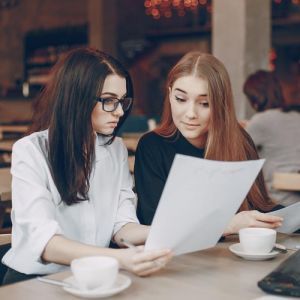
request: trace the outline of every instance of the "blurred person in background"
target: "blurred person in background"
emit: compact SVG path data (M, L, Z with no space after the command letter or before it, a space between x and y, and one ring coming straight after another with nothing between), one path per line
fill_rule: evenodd
M263 169L264 175L270 196L280 205L287 206L300 201L300 192L291 192L275 190L272 186L273 175L275 172L292 173L300 172L300 105L286 104L283 95L280 83L274 72L260 70L255 73L250 75L245 82L244 87L244 92L253 108L257 113L246 124L246 130L251 136L258 150L259 156L266 159Z

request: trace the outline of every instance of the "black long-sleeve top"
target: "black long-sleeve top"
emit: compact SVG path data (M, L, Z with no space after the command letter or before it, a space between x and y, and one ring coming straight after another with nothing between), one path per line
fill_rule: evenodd
M151 224L157 207L163 190L173 161L176 153L200 158L204 158L204 149L200 149L194 146L190 143L179 133L175 137L169 138L165 138L160 136L154 132L149 132L141 138L138 144L135 156L135 164L134 171L136 192L138 197L137 214L141 224L149 225Z

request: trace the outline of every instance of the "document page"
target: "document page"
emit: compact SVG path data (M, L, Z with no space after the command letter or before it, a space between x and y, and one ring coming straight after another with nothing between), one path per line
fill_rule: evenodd
M262 167L264 160L257 160L238 162L233 162L213 161L177 154L173 163L152 224L148 238L145 245L145 250L167 248L171 249L175 255L201 250L215 246L229 222L239 208L246 196L255 179Z
M289 234L292 233L297 230L300 229L300 202L298 202L294 204L273 212L268 213L268 214L282 217L284 219L281 227L280 227L276 230L281 233L285 233Z

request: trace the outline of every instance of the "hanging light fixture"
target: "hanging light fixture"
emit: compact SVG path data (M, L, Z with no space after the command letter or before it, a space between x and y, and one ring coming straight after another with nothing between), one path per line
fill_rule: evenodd
M208 13L211 13L211 0L145 0L144 5L147 15L151 16L155 19L160 19L161 17L170 18L175 15L176 16L183 17L188 11L195 12L201 7L206 9Z

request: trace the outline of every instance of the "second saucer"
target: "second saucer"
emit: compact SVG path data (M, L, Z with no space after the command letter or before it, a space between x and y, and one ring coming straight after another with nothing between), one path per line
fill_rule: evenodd
M229 250L236 255L243 258L247 260L255 260L255 261L259 260L263 260L270 259L278 255L279 253L279 251L274 251L274 250L268 253L260 254L251 254L244 252L241 248L241 247L240 243L237 243L230 246L229 245Z

